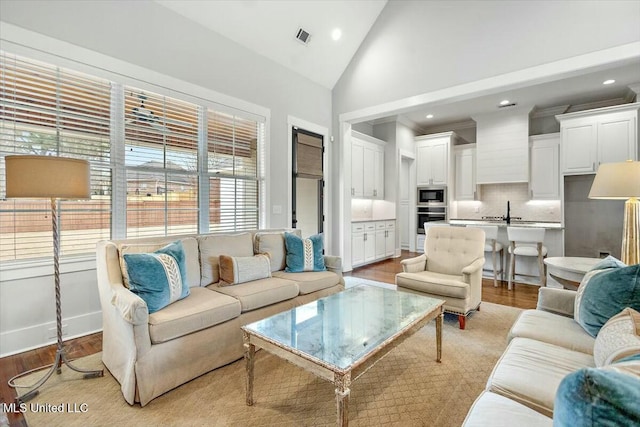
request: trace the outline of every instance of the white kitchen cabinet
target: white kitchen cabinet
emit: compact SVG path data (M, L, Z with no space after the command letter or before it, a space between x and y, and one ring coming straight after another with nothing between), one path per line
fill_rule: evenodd
M536 200L560 200L560 173L559 158L560 136L559 132L552 134L538 135L530 137L530 178L529 182L531 199Z
M352 248L351 265L355 267L380 260L395 255L395 220L388 221L376 221L356 222L352 223Z
M380 259L386 257L386 234L387 236L386 227L386 222L376 222L376 233L375 231L376 240L375 244L376 250L376 259Z
M365 263L373 262L376 258L376 244L375 233L376 229L375 227L375 223L365 223L364 240L364 259Z
M448 185L451 180L449 175L452 168L448 167L451 160L451 148L453 144L458 138L454 132L446 132L437 134L420 136L415 138L416 148L416 162L417 186L440 185Z
M562 173L566 175L595 173L600 163L621 162L627 160L638 160L639 155L638 138L638 112L640 108L640 103L634 103L564 114L556 116L561 126L561 155Z
M351 195L355 198L384 199L384 146L379 144L384 142L375 139L366 135L353 132L351 144L351 151L352 155L351 164L351 172L352 184Z
M352 223L352 246L351 250L352 266L364 264L364 223Z
M385 240L385 252L384 257L391 257L395 255L395 221L386 221L385 224L386 235Z
M459 201L464 200L476 200L476 179L475 144L466 144L466 145L455 147L454 152L455 162L455 200Z

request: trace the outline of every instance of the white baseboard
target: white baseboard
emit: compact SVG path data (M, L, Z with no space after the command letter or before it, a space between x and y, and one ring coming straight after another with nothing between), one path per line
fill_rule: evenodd
M56 343L56 321L48 322L20 329L0 333L0 357L8 356L52 344ZM70 318L63 317L62 323L63 329L63 341L101 331L102 329L102 316L101 311L97 311Z

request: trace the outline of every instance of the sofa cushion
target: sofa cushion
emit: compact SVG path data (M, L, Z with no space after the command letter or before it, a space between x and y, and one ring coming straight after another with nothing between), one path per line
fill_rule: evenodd
M150 253L123 254L123 258L129 281L130 290L144 300L150 314L155 312L189 295L189 288L186 282L185 254L181 242L177 241Z
M123 279L123 283L125 287L129 288L129 280L124 263L123 255L134 253L148 253L153 252L177 240L168 238L161 238L156 240L139 242L122 242L117 244ZM200 286L200 264L198 244L196 238L192 237L177 239L181 242L185 255L186 279L189 287Z
M574 316L577 322L590 334L595 337L603 325L612 317L627 307L640 311L640 264L625 267L611 268L604 270L587 272L577 291Z
M625 310L608 320L600 330L595 340L594 349L594 359L596 366L600 367L615 362L615 361L629 356L640 353L640 313L630 308L626 308Z
M614 371L601 369L585 368L566 376L560 384L555 401L554 426L566 427L607 426L640 426L640 379Z
M191 295L149 316L149 331L151 340L153 344L161 343L213 326L234 318L241 314L241 303L236 299L203 287L191 288Z
M518 318L510 330L508 337L508 342L517 337L528 338L560 346L571 350L578 351L583 353L592 354L595 340L576 322L571 318L558 315L542 310L533 309L523 311Z
M273 276L293 281L298 285L300 294L303 295L318 291L319 290L329 288L340 283L340 277L336 274L329 271L313 272L289 273L282 271L273 272Z
M323 250L323 239L321 234L314 235L304 239L293 233L285 232L284 236L285 240L286 254L286 272L321 271L327 270L324 263Z
M487 383L487 390L494 392L521 403L547 416L552 417L553 413L554 398L558 387L563 378L568 374L584 367L594 367L593 357L587 354L570 350L550 344L526 338L514 338L509 344L507 348L497 363Z
M254 255L252 237L251 233L228 234L216 234L197 236L200 253L201 275L201 286L205 286L219 282L219 256L223 254L230 256L235 256L246 257Z
M209 288L233 297L239 300L241 304L241 311L245 312L253 310L279 302L294 298L299 295L299 289L296 283L292 281L275 277L257 280L232 286L218 287L214 285L207 286Z
M249 257L235 257L224 255L220 255L219 259L220 273L220 284L224 286L233 285L248 282L254 280L271 277L271 269L268 255L264 254L260 254Z
M282 270L284 270L286 266L286 252L284 236L284 232L257 232L254 237L254 250L255 254L264 253L268 254L270 258L271 270L272 272Z
M470 289L469 284L463 281L461 274L456 276L428 271L423 271L414 273L398 273L396 276L396 285L429 294L455 298L464 299L468 297Z
M500 395L485 390L476 400L469 411L463 424L463 427L510 427L517 426L540 427L550 427L554 424L552 419L533 410L517 402Z

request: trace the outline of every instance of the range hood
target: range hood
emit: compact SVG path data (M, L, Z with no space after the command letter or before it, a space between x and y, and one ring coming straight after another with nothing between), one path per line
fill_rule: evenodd
M515 183L529 182L529 115L534 106L519 106L472 117L477 124L476 145L476 184Z

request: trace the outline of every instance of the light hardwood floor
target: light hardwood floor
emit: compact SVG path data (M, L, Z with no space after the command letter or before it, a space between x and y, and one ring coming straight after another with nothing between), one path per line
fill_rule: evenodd
M16 374L45 365L53 363L56 349L55 344L0 359L0 401L7 403L13 402L15 398L15 390L7 386L7 381ZM484 279L483 284L483 301L527 309L536 307L538 287L516 283L513 291L508 291L505 282L496 289L493 285L493 280ZM390 283L395 283L395 274L401 271L400 260L418 255L419 254L403 251L401 257L382 261L355 269L346 275ZM102 333L97 333L64 342L69 358L73 359L96 353L102 350ZM11 426L27 426L23 416L19 414L9 413L8 417Z

